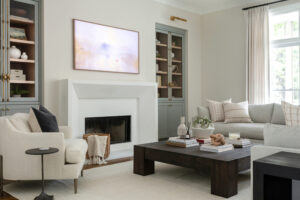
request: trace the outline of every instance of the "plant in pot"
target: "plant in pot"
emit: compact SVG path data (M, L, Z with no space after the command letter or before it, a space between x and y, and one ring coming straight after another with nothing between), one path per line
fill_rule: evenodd
M205 139L209 138L212 133L213 135L214 129L214 127L211 120L205 117L197 117L193 122L193 127L192 132L194 137L201 139Z
M13 97L22 97L22 95L26 95L30 93L28 92L30 91L20 88L19 85L17 85L13 87L11 91L12 98Z

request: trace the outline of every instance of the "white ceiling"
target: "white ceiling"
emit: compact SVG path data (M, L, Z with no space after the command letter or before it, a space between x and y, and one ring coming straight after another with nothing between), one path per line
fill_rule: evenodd
M154 0L156 1L165 4L169 5L186 10L192 12L199 14L203 14L216 11L235 7L240 6L252 5L255 3L257 3L270 2L274 0Z

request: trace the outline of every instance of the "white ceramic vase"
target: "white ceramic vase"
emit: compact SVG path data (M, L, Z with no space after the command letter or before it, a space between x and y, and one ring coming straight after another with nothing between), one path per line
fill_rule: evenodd
M21 56L21 59L26 60L28 59L28 54L27 56L26 52L23 52Z
M184 138L186 136L187 132L187 127L185 125L185 117L181 117L181 122L179 126L178 125L177 133L180 138Z
M12 46L11 48L10 46L9 53L10 58L17 59L19 59L21 55L21 51L17 48L15 47L17 46Z

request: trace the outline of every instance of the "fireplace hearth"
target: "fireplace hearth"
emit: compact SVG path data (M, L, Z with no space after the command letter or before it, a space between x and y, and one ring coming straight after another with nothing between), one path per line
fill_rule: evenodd
M91 133L109 133L111 138L111 144L115 144L122 143L131 142L131 116L110 116L108 117L91 117L85 118L85 132L86 134Z

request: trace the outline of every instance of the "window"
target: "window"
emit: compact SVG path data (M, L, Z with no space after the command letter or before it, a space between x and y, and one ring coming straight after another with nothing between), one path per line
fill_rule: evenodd
M295 104L300 104L300 66L299 62L300 46L300 39L299 35L300 7L293 6L293 8L289 9L273 11L271 9L270 16L269 28L270 40L270 57L269 80L269 98L270 102L275 102L280 103L281 99Z

